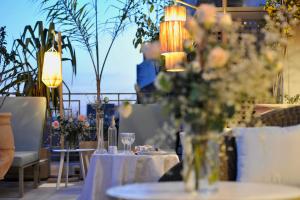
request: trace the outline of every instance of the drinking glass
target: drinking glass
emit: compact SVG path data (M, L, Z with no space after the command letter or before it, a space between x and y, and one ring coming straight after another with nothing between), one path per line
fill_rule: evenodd
M121 139L121 141L124 147L124 154L131 154L131 146L133 143L135 139L135 133L120 133Z
M135 139L135 133L128 133L129 138L128 143L129 141L129 150L131 153L131 145L134 143Z
M127 134L125 133L120 133L121 141L122 143L124 148L123 149L123 153L127 152L126 151L127 138Z

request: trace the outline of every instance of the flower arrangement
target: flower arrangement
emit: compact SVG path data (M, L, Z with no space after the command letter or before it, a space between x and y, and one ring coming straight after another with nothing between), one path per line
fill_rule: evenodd
M266 18L266 27L261 30L260 39L255 34L242 32L243 24L239 22L234 22L229 14L218 13L213 5L203 4L197 10L195 16L187 19L186 27L191 37L184 44L187 55L187 60L179 64L185 71L178 73L172 73L160 72L155 83L159 100L171 118L171 122L178 129L182 124L187 135L184 146L184 168L183 173L187 191L192 191L198 188L203 183L211 184L215 183L219 176L218 158L220 141L217 133L223 132L224 128L233 124L235 118L243 111L244 104L250 101L262 102L273 102L272 92L273 80L282 67L280 59L280 49L285 41L278 30L273 28L271 18ZM250 122L252 116L252 108L249 112L244 112L244 123Z
M181 63L185 71L180 73L169 73L161 72L156 81L156 86L158 90L158 94L162 103L177 125L184 124L186 132L198 134L204 134L211 130L221 132L227 124L242 108L242 103L251 100L266 100L271 101L271 95L272 81L276 74L282 67L279 57L279 45L273 45L285 42L280 38L280 34L276 32L270 32L266 29L261 30L264 36L259 42L254 34L241 32L242 24L237 22L233 22L229 14L218 14L215 7L211 5L202 4L198 9L194 17L187 20L186 27L190 34L191 39L185 42L185 47L188 54L188 61Z
M288 37L293 35L293 27L295 27L300 21L300 1L298 0L267 0L265 7L265 9L272 20L276 23L276 27L281 31L282 35Z
M53 129L58 132L65 137L65 139L71 149L77 147L79 141L83 138L88 135L93 127L92 128L84 115L79 115L78 117L62 118L58 115L57 120L53 121L52 124Z

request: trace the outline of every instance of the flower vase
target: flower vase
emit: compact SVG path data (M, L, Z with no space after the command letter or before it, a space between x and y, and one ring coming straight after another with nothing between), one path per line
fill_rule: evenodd
M104 138L103 131L104 117L103 119L104 114L102 110L101 111L97 111L97 116L98 114L97 121L97 135L98 143L97 147L96 154L103 154L107 153L107 151L104 146Z
M191 192L200 191L201 193L208 194L216 192L218 188L219 174L220 173L219 166L219 136L216 134L206 134L202 135L189 135L185 136L184 141L183 175L185 186L186 192Z
M60 148L63 149L65 148L65 137L62 133L60 136Z
M65 145L67 149L77 149L77 144L73 142L69 141L66 141L66 145Z
M68 149L77 149L77 148L79 145L79 139L77 134L76 133L72 133L72 134L66 136L64 140L65 140L65 147Z

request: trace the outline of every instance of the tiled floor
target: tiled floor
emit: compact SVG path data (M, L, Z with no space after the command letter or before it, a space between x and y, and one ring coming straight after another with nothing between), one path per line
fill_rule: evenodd
M58 190L56 190L56 184L54 183L43 183L38 187L40 188L34 189L32 187L32 182L27 182L25 185L25 194L23 198L20 199L23 200L75 200L80 194L82 187L83 182L75 182L69 183L68 187L66 188L65 189L64 184L61 184L61 188ZM18 187L16 182L7 182L9 183L0 182L0 200L16 200L18 195L17 190L18 192Z

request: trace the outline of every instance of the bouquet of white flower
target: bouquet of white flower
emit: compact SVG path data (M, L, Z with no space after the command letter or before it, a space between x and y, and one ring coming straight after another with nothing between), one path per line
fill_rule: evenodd
M273 80L276 74L282 67L279 54L279 44L283 42L278 33L274 32L270 33L264 28L262 32L263 36L259 41L255 34L241 32L242 28L242 24L237 22L233 22L230 15L226 14L217 14L215 7L207 4L202 4L198 9L194 17L187 19L186 27L190 34L191 38L185 42L185 46L189 60L181 64L185 71L178 73L171 73L161 72L158 76L156 84L161 101L164 106L177 125L184 124L186 132L196 134L205 134L209 131L216 131L221 132L225 127L227 122L234 117L235 113L240 111L243 102L255 100L257 101L264 100L272 101L271 95Z
M267 26L261 30L260 37L255 34L243 32L243 24L239 22L234 22L229 14L218 13L213 5L202 4L196 12L195 16L187 19L186 26L191 38L184 43L188 59L177 67L185 70L179 73L171 73L161 72L156 81L156 86L158 90L158 97L174 123L178 127L183 124L187 137L184 146L184 169L183 173L188 191L191 191L203 184L211 185L218 180L219 172L218 158L219 153L219 137L214 133L221 133L228 124L241 110L243 103L251 101L272 101L272 87L274 79L282 67L280 60L280 47L285 41L280 36L280 31L269 29L272 24L270 18L266 18ZM244 120L251 119L251 113Z

